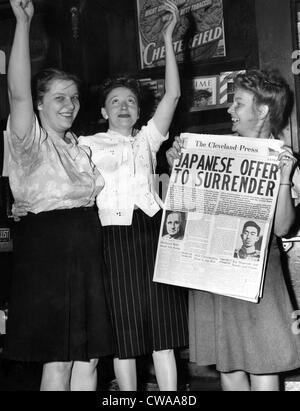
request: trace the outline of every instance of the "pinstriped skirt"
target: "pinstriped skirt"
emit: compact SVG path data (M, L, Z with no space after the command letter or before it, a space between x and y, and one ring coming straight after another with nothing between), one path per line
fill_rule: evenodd
M113 329L117 346L117 357L121 359L131 358L161 350L182 347L188 345L187 289L152 282L161 217L160 211L153 218L149 217L140 210L135 210L132 226L109 226L103 227L105 260L107 271L106 283L110 296L110 306Z

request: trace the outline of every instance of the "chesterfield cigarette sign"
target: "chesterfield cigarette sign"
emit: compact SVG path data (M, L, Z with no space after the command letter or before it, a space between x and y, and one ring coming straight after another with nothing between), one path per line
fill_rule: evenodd
M179 8L180 20L178 25L175 29L173 36L173 44L177 60L180 63L184 61L185 56L188 56L189 60L195 62L206 59L226 56L225 47L223 11L223 5L222 0L174 0ZM165 51L162 35L162 28L164 24L164 14L167 12L161 8L164 0L137 0L137 6L141 69L154 67L164 65Z

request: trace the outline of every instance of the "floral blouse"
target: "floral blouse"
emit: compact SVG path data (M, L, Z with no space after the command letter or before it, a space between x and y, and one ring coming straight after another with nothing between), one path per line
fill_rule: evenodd
M29 212L36 213L58 209L67 209L79 207L88 207L93 205L96 197L104 186L104 181L101 175L91 161L91 155L89 147L78 146L76 136L69 131L66 136L67 142L56 136L48 133L40 127L38 120L34 115L31 129L22 139L10 131L9 120L6 135L6 160L10 186L15 200L14 208Z

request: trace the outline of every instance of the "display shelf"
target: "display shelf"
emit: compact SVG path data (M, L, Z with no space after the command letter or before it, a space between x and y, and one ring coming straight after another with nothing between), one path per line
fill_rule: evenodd
M228 103L224 104L220 104L212 105L206 108L198 109L192 109L188 112L193 113L197 113L208 110L228 109L231 105L231 103Z

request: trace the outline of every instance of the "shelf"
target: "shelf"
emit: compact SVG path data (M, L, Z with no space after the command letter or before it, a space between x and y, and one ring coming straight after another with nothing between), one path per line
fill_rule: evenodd
M208 74L211 75L215 75L225 71L236 71L246 69L246 64L244 58L239 58L221 57L191 64L178 64L179 68L180 76L182 79L186 77L189 78L195 76L204 76ZM136 78L147 78L157 79L164 78L165 67L163 66L153 68L149 69L144 69L135 74Z
M203 108L196 110L198 109L193 109L189 110L189 113L197 113L205 111L215 110L220 109L228 109L231 105L231 103L226 103L221 105L219 104L207 106L208 107Z
M231 128L231 122L224 122L222 123L211 124L201 125L201 124L188 127L183 131L185 132L191 133L208 134L230 134L232 133Z

